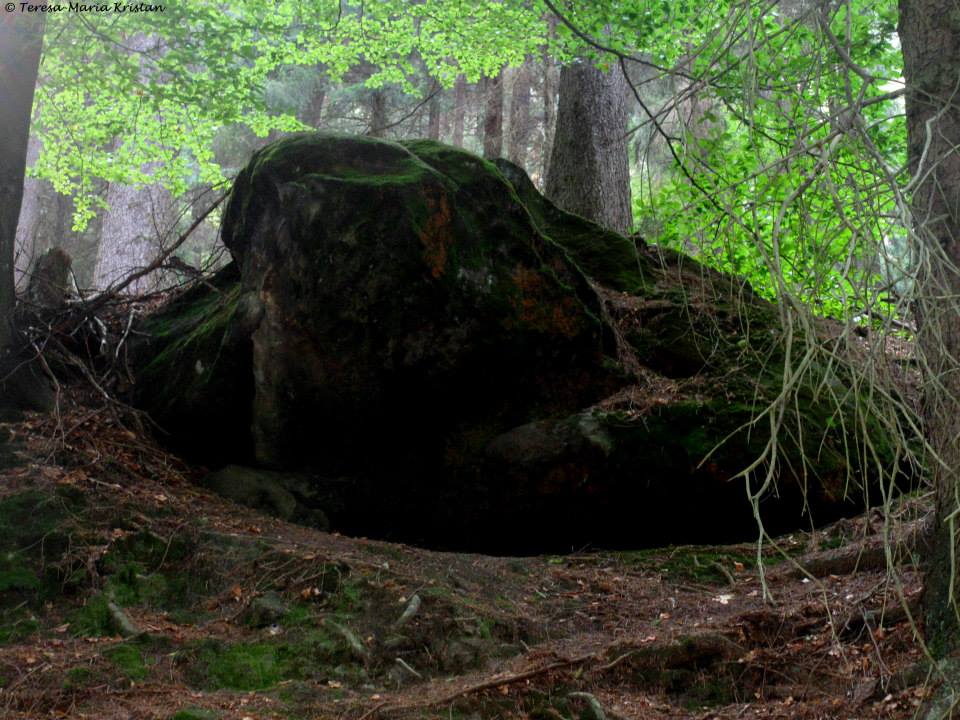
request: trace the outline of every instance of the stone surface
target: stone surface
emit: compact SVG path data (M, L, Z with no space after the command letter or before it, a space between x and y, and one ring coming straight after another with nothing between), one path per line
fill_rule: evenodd
M250 627L262 628L278 624L290 614L290 608L279 595L273 592L267 592L252 600L242 616L242 621Z
M307 474L287 473L234 465L229 465L206 476L200 481L200 485L240 504L280 518L324 530L329 528L329 521L321 505L326 504L320 494L322 484Z
M599 399L616 384L616 377L602 364L606 329L599 317L599 300L580 269L535 227L523 205L493 166L472 155L430 143L397 144L360 138L308 136L275 143L257 154L238 177L224 218L223 239L242 270L241 291L262 316L252 336L255 386L252 423L257 461L281 467L322 462L355 465L357 458L372 461L371 444L392 463L421 464L424 458L459 452L468 435L475 443L532 416L566 411Z

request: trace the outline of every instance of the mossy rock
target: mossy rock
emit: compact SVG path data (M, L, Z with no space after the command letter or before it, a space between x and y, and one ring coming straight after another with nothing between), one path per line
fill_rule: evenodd
M237 179L224 218L223 239L241 268L243 292L253 295L262 315L253 335L253 427L257 461L284 467L321 464L323 470L378 471L402 466L419 475L438 473L451 436L465 432L490 432L532 415L568 410L603 397L619 380L601 362L613 336L599 317L600 304L585 275L561 248L540 232L510 186L494 166L471 154L433 143L406 143L328 135L306 135L277 142L258 152ZM380 447L376 454L366 450L373 437Z
M202 478L199 484L238 503L286 520L323 530L329 529L329 520L323 506L336 510L339 506L335 498L324 492L322 480L305 473L286 473L235 465L228 465Z
M491 513L501 519L502 550L518 544L529 546L531 536L545 538L544 550L561 538L574 545L593 543L608 546L733 542L755 539L758 529L746 488L757 494L766 480L769 463L763 463L745 477L739 474L764 454L769 438L769 422L754 422L770 396L753 383L743 383L744 395L736 395L737 384L720 385L716 395L704 393L665 400L642 409L594 409L565 418L542 420L520 426L491 441L487 447L488 465L484 468ZM845 403L817 393L809 385L798 390L780 432L773 481L758 500L765 531L777 534L855 514L881 493L860 433L852 432L855 399L848 393ZM892 446L884 444L885 432L875 419L863 419L878 462L894 471L897 457ZM519 529L513 538L510 528Z
M209 287L196 287L141 325L153 337L137 355L139 400L171 434L170 441L210 463L254 464L309 477L317 503L278 475L252 481L243 472L210 477L219 490L296 522L299 504L326 511L335 530L450 548L541 551L585 543L624 544L735 540L757 532L740 472L765 452L770 424L752 420L781 394L785 358L803 356L805 332L785 333L778 308L759 298L743 280L710 270L689 257L613 233L560 210L538 193L523 171L507 162L490 163L467 152L430 141L392 141L310 133L280 141L258 151L237 178L224 218L222 236L236 263ZM851 368L830 359L811 363L790 395L774 467L777 482L761 503L768 530L798 528L858 510L876 486L875 467L895 467L894 446L879 419L861 416ZM762 484L762 466L749 482Z
M577 265L593 280L610 289L641 295L646 294L652 287L656 265L647 254L639 251L635 241L599 226L593 222L560 210L536 189L526 173L516 165L504 159L498 159L494 163L514 189L518 198L527 210L532 221L540 233L564 249ZM420 141L415 145L430 148L431 144Z

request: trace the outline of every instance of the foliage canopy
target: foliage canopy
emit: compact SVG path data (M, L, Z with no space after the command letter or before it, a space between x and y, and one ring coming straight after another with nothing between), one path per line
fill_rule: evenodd
M270 101L270 83L297 66L339 80L358 65L369 67L367 87L396 86L409 93L421 93L423 73L448 88L460 74L473 81L545 52L563 62L582 55L602 64L623 62L642 111L632 135L636 145L635 216L649 240L697 253L719 268L746 276L761 292L815 304L823 314L847 316L890 296L890 279L898 279L903 220L896 182L903 172L905 139L899 98L900 54L895 38L896 5L890 0L862 0L826 5L805 0L700 2L656 0L602 0L598 2L410 0L235 1L227 7L207 0L190 0L147 13L58 13L50 18L34 123L43 148L33 171L76 199L75 225L81 227L104 206L96 191L97 180L130 184L162 183L178 195L194 183L221 183L226 176L214 153L215 139L226 128L244 125L258 135L305 128L289 109ZM649 153L655 147L668 151L675 168L667 173L652 172Z

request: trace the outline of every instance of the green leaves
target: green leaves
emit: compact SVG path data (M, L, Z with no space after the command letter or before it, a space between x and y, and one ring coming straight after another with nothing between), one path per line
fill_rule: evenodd
M689 35L689 59L682 65L692 80L687 94L673 100L675 111L663 115L661 122L671 123L681 166L640 197L635 209L638 216L654 214L661 233L652 240L697 253L717 268L745 276L758 291L771 298L786 295L814 306L818 313L850 318L877 302L877 288L889 283L877 261L878 254L901 232L894 177L903 163L905 138L896 98L886 98L890 78L899 76L899 51L891 32L891 3L861 3L842 7L827 17L814 5L789 12L790 5L741 6L731 3L719 34Z
M472 82L546 51L562 62L579 56L610 65L623 53L640 79L638 89L655 118L641 117L640 136L652 141L666 157L665 135L679 164L661 175L644 166L636 184L636 217L658 231L653 240L696 253L716 267L746 276L760 292L772 297L785 292L834 316L849 316L874 298L871 290L889 281L875 257L903 233L892 183L904 162L905 134L897 98L886 98L900 74L900 51L894 39L896 7L892 0L853 0L828 12L818 3L667 0L550 0L567 21L553 20L546 0L368 0L362 3L349 0L237 0L225 6L205 0L183 0L158 13L51 16L35 119L44 148L33 171L76 199L75 227L81 227L103 206L95 191L99 181L139 184L161 183L177 194L194 182L219 183L232 169L219 165L213 147L224 145L224 128L246 127L254 136L303 129L295 114L306 104L283 83L291 73L322 73L334 83L359 66L366 88L398 88L421 97L427 92L423 73L449 89L461 73Z

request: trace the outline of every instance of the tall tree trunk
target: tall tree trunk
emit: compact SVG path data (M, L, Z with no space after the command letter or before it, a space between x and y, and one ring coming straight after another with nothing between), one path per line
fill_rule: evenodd
M315 128L320 128L327 94L324 80L318 80L314 91L307 106L304 111L303 121L308 125Z
M531 127L530 109L531 105L532 64L528 58L517 71L511 92L511 102L510 113L508 159L520 167L525 167Z
M495 159L501 157L503 142L503 73L499 72L495 77L484 78L485 100L483 123L484 139L483 137L483 156L487 159Z
M925 628L928 643L937 656L960 652L960 628L957 601L960 596L953 564L958 557L957 494L960 489L960 389L960 311L957 299L960 295L960 110L956 105L957 70L960 66L960 19L953 0L900 0L899 32L904 60L909 165L912 176L919 179L912 196L912 219L921 266L916 305L919 345L931 376L925 380L924 416L926 434L937 456L930 461L936 492L936 508L933 540L927 562L924 596Z
M57 193L48 182L34 178L25 177L16 234L15 259L15 271L16 285L21 288L27 277L31 262L51 245L47 240L53 236L49 222L51 218L50 207L54 205ZM32 133L29 138L26 160L26 166L31 166L36 162L41 148L39 140Z
M456 80L455 87L453 118L453 129L451 141L454 146L463 148L464 142L464 123L466 100L466 81L463 75L459 75Z
M173 226L175 215L175 203L168 190L158 185L140 187L111 183L106 191L106 199L109 209L103 220L94 281L95 286L102 289L120 282L133 272L147 266L160 251L162 242ZM154 273L136 281L128 287L127 292L137 293L155 290L160 285L160 277Z
M589 63L575 61L561 69L556 131L546 185L546 195L562 209L578 214L608 228L624 233L632 230L629 168L626 138L627 125L626 82L618 65L609 72L603 72Z
M440 106L442 95L442 91L438 88L429 102L428 113L428 135L429 139L435 140L439 141L441 136L440 130L441 126L441 117Z
M386 127L388 124L386 108L386 98L383 89L374 89L370 95L370 115L368 135L377 138L385 137L386 133Z
M543 83L542 87L543 109L542 118L543 130L541 150L541 160L542 164L540 172L541 182L541 188L543 188L549 173L550 158L553 146L556 123L556 89L557 85L556 68L553 58L545 48L542 56L543 72ZM555 15L550 14L548 18L549 28L549 37L553 38L556 33L556 26L558 21Z
M0 348L10 347L13 337L12 317L15 304L15 268L16 234L24 186L27 152L34 94L43 44L44 17L42 13L24 13L13 11L0 16L0 230Z

